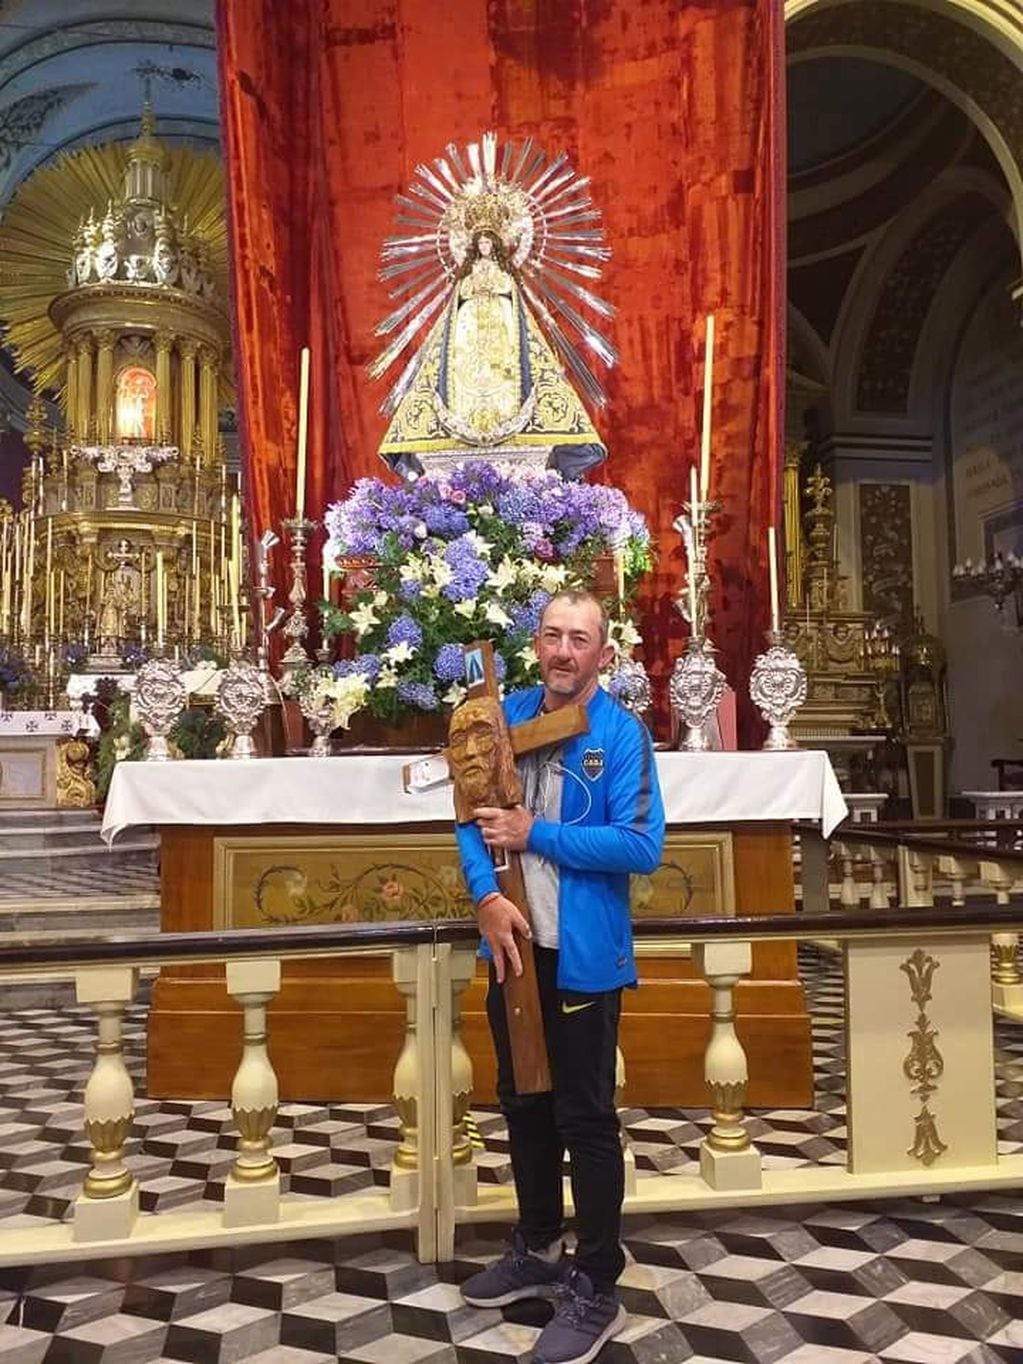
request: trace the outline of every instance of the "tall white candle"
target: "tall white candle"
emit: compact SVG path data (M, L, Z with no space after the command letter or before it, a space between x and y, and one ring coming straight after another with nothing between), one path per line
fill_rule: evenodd
M713 373L715 325L714 314L709 314L706 323L703 403L703 415L701 439L700 492L701 501L707 501L709 489L711 441Z
M778 572L776 527L772 524L768 529L768 548L770 583L771 628L776 634L780 627L779 594L779 577Z
M300 519L304 518L305 510L306 458L308 418L308 402L310 350L304 346L301 352L300 371L297 460L296 479L296 516Z
M165 600L164 587L164 556L162 550L158 550L156 556L155 592L156 602L156 614L157 646L162 649L164 641L164 628L165 624L164 615Z
M700 505L697 481L697 473L695 464L690 467L690 506L694 540L699 540Z

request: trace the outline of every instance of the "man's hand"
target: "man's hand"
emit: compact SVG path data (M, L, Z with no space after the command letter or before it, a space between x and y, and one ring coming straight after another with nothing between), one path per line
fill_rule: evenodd
M534 817L522 804L506 808L484 806L473 809L473 816L479 825L485 844L490 848L497 848L520 852L526 849Z
M498 984L503 984L506 971L505 958L515 976L521 976L523 969L521 958L515 938L515 932L528 939L531 935L529 924L513 902L501 894L494 894L487 898L477 911L479 929L491 952Z

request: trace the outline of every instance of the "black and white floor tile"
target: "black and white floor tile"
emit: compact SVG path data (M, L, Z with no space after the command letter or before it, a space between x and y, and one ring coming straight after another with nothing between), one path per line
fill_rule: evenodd
M607 1364L673 1364L677 1360L849 1364L871 1360L950 1364L1023 1363L1023 1208L1009 1195L629 1218L625 1236L629 1262L620 1286L629 1328L606 1352ZM400 1235L209 1252L0 1274L0 1363L175 1360L309 1364L335 1359L371 1364L511 1364L527 1360L548 1309L534 1303L500 1313L469 1310L459 1299L456 1283L500 1250L506 1228L463 1228L453 1265L419 1266L409 1239ZM66 1218L87 1162L80 1103L94 1036L94 1020L86 1009L37 1009L0 1012L0 1230ZM234 1148L230 1111L220 1103L156 1102L140 1096L130 1151L146 1211L219 1202ZM385 1183L398 1123L388 1105L285 1104L279 1115L275 1149L287 1189L302 1194L334 1194ZM808 948L800 959L814 1014L816 1109L760 1111L751 1117L751 1129L768 1165L844 1160L845 1125L841 979L835 958ZM641 1175L694 1162L709 1117L702 1111L632 1109L622 1114ZM1005 1152L1023 1147L1023 1029L997 1024L1000 1138ZM509 1179L504 1129L498 1113L476 1111L481 1180ZM144 1095L144 1007L139 1005L128 1017L126 1054L138 1094Z

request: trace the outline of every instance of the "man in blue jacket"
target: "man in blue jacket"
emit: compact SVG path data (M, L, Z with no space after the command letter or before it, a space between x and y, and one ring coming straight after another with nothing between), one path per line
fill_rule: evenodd
M587 1364L626 1323L614 1286L625 1264L619 1236L625 1182L620 1132L614 1101L616 1053L622 987L636 984L629 902L630 873L652 873L659 864L664 839L664 816L650 736L641 722L600 688L597 675L612 660L604 609L590 593L564 591L551 599L544 612L535 644L543 685L507 696L503 709L511 726L574 702L586 706L588 733L518 759L524 803L510 808L478 807L473 821L455 826L462 864L491 962L487 1008L497 1056L498 1096L507 1122L520 1219L507 1255L463 1284L464 1299L477 1306L501 1306L531 1296L557 1299L556 1313L539 1337L534 1357L537 1364ZM491 852L519 851L531 916L537 975L553 1084L551 1093L516 1095L501 986L507 971L522 973L514 935L530 933L520 910L499 891ZM564 1252L562 1162L566 1148L570 1157L577 1243L572 1261Z

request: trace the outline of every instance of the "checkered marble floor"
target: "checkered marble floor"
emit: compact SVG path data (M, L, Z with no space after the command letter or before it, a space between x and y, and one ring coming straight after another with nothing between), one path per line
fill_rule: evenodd
M677 1360L851 1364L855 1361L1023 1361L1023 1210L1012 1197L980 1195L937 1202L909 1201L628 1219L625 1239L629 1261L620 1289L630 1315L627 1333L606 1351L607 1364L673 1364ZM416 1263L409 1238L400 1235L193 1254L0 1274L0 1361L258 1361L262 1364L307 1364L334 1359L379 1364L513 1364L526 1360L548 1309L536 1304L491 1313L467 1309L458 1296L456 1283L500 1250L506 1228L463 1228L454 1264L430 1268ZM67 1217L87 1159L79 1107L95 1034L90 1012L69 1008L0 1012L0 1230ZM285 1187L298 1194L333 1194L386 1183L398 1122L388 1105L288 1104L280 1109L275 1146ZM221 1103L156 1102L141 1097L129 1153L146 1211L220 1202L234 1147L230 1113ZM845 1120L841 977L836 958L810 948L800 958L814 1016L815 1110L756 1112L749 1126L769 1166L844 1160ZM623 1115L640 1175L693 1163L709 1119L704 1111L628 1109ZM1023 1149L1023 1028L997 1024L999 1125L1002 1151ZM510 1179L504 1123L493 1110L476 1111L480 1180ZM127 1019L127 1060L139 1094L144 1095L144 1005Z

